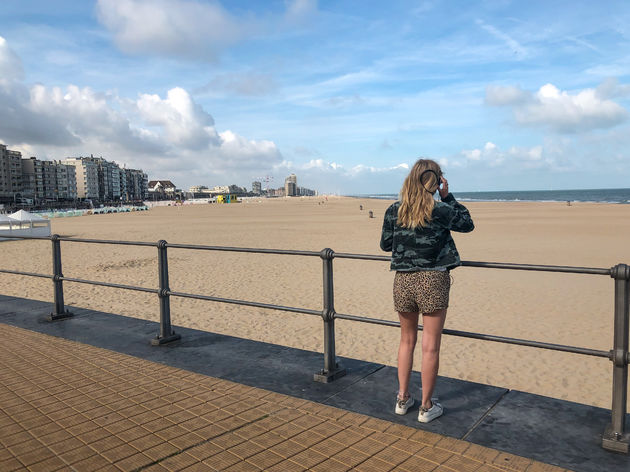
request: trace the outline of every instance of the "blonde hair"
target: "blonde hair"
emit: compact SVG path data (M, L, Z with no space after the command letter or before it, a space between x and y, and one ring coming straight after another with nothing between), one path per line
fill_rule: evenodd
M409 174L405 180L400 193L400 198L401 204L398 210L398 224L405 228L410 228L423 227L431 221L432 213L435 201L433 195L438 188L441 180L440 178L442 174L440 167L436 162L428 159L419 159L414 165Z

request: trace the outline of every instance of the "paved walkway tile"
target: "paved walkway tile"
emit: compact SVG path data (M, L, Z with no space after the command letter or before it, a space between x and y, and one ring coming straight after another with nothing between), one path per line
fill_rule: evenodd
M481 472L504 471L559 472L563 469L443 436L295 398L147 361L110 351L1 324L4 334L0 349L0 471L26 470L33 471L73 470L80 471L269 471L348 471Z

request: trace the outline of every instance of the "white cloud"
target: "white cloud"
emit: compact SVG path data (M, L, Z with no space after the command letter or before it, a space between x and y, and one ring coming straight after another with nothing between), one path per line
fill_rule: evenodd
M462 151L462 153L467 159L472 160L480 160L481 158L482 151L478 149L475 149L471 150L466 150Z
M354 175L363 173L382 174L392 172L405 171L405 172L409 170L409 164L404 163L393 166L381 168L372 166L367 166L360 164L353 167L349 169L348 173Z
M313 159L308 162L302 166L302 169L308 170L311 169L317 169L326 171L330 171L330 170L334 171L343 169L343 166L334 162L328 162L322 159Z
M312 18L317 12L318 3L317 0L285 0L286 7L286 13L285 15L288 22L292 23L303 22Z
M162 100L159 96L144 94L137 100L137 107L141 115L147 124L160 127L165 137L171 144L181 146L187 149L197 150L212 145L218 145L220 140L214 127L214 121L211 115L204 111L200 105L194 103L188 92L180 88L175 88L168 91L166 99Z
M497 156L500 152L498 148L495 144L491 142L487 142L482 149L478 149L466 150L461 151L461 155L468 161L494 161L498 159ZM460 165L464 163L461 161Z
M584 72L587 74L598 77L618 77L627 75L630 65L630 54L609 62L600 63L588 68Z
M489 106L500 106L515 105L524 103L531 99L531 94L516 86L499 86L491 85L487 87L485 101Z
M111 131L115 123L108 121L111 117L103 107L102 99L88 89L79 89L72 85L65 94L60 88L48 89L42 85L35 85L30 89L19 81L0 87L0 109L4 115L0 121L0 135L6 141L12 143L48 144L55 146L67 146L79 144L81 140L78 134L85 133L89 136L99 128L107 133L106 139L112 137Z
M12 148L37 157L58 159L73 155L93 154L143 169L153 176L186 176L187 180L191 174L208 179L219 174L233 182L249 182L251 172L267 171L283 159L274 142L267 140L250 140L229 129L218 133L212 116L193 100L187 91L178 87L169 90L164 98L154 94L140 94L135 100L114 94L97 92L87 87L68 85L65 89L38 84L29 86L18 80L0 81L0 139ZM7 43L3 39L0 43L0 70L20 62L18 56L7 54Z
M488 142L481 148L466 150L462 150L453 164L454 167L465 167L471 164L492 167L498 167L506 164L516 172L520 169L524 169L551 167L554 165L554 159L545 153L543 147L539 145L530 147L523 147L513 146L505 150L501 149L492 142Z
M597 96L603 99L608 99L625 97L630 96L630 84L624 84L626 85L619 84L618 80L614 78L609 78L603 82L598 86L596 90Z
M560 90L552 84L543 85L536 93L530 93L515 87L492 86L487 88L486 95L486 104L493 106L508 106L512 108L515 120L519 125L547 128L558 133L574 133L596 129L613 127L628 119L628 110L606 97L615 96L613 92L618 93L627 93L623 87L618 85L611 87L605 83L602 89L586 89L574 94Z
M271 141L267 140L249 140L228 130L220 133L221 143L219 150L220 163L223 167L240 169L245 168L250 169L263 170L268 168L273 164L281 160L281 155L275 144Z
M205 2L197 0L98 0L96 10L98 19L113 35L115 43L123 52L131 54L143 54L192 59L215 60L223 49L240 41L265 34L275 34L279 28L289 29L308 24L318 12L317 0L289 0L285 2L286 10L281 14L269 15L264 18L257 18L250 13L239 16L235 16L222 6L219 1Z
M113 33L116 43L121 50L128 53L138 53L161 54L169 56L215 58L218 50L239 40L251 26L232 17L218 2L207 3L185 0L98 0L97 13L99 20Z
M290 161L284 161L275 166L273 172L277 182L284 181L284 177L290 173L295 173L298 177L298 185L319 190L324 193L355 194L361 194L367 191L375 194L384 193L390 193L399 189L409 171L409 164L401 163L393 166L381 167L358 165L350 167L321 158L311 160L300 165Z
M11 80L21 80L24 74L21 60L11 49L5 39L0 35L0 85L4 82Z

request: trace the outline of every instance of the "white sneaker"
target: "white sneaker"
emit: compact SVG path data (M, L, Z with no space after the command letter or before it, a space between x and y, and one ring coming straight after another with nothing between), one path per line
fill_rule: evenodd
M440 404L436 402L432 402L432 406L430 409L426 409L421 406L419 411L418 420L419 422L426 423L430 422L435 419L439 417L443 414L443 408Z
M408 409L413 406L415 402L413 398L411 396L406 400L402 400L398 398L397 399L395 409L395 413L399 415L403 415L407 413Z

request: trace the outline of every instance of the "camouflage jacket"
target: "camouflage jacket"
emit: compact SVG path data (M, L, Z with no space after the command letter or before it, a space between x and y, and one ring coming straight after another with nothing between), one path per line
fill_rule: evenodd
M410 272L424 270L449 270L461 264L460 258L450 231L469 232L474 229L474 224L468 210L462 205L450 193L440 202L435 202L431 221L424 227L418 227L413 229L403 228L397 224L398 210L401 202L396 202L387 209L384 218L380 246L383 250L392 252L391 265L391 270Z

